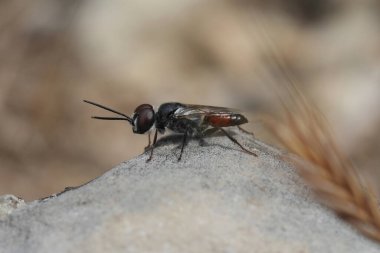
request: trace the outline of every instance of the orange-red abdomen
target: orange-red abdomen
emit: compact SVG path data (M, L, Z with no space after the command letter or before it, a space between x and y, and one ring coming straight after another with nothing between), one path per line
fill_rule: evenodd
M211 126L216 127L226 127L240 125L248 122L248 121L243 115L239 114L214 114L212 115L207 115L204 120Z

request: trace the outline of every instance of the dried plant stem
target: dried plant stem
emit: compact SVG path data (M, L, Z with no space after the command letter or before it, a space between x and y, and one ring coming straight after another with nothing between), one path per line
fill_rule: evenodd
M285 154L284 158L292 162L298 170L300 174L315 191L322 201L336 212L341 218L350 223L368 237L380 242L380 213L377 201L370 186L366 183L364 188L350 161L341 153L332 136L325 120L320 113L302 98L296 101L292 100L293 105L292 110L286 104L286 123L280 126L277 124L268 124L271 130L278 139L290 152L297 155Z
M366 182L361 182L349 159L341 153L328 126L327 122L322 115L310 101L302 93L298 88L298 83L295 77L289 70L286 58L281 55L275 42L268 33L269 29L265 29L265 23L257 19L258 27L262 27L259 34L268 49L267 54L268 63L272 63L270 67L271 71L282 80L281 84L276 80L267 80L267 83L272 83L272 90L276 92L285 111L285 123L281 124L264 118L270 130L290 153L284 155L284 158L292 162L306 182L312 187L323 202L337 213L340 217L354 226L368 237L380 242L380 213L377 201L370 185Z

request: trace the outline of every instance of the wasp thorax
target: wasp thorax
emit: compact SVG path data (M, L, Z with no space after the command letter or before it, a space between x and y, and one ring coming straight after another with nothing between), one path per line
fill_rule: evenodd
M148 104L142 104L137 107L133 115L133 132L135 133L142 134L146 132L153 126L155 119L155 113L152 106Z

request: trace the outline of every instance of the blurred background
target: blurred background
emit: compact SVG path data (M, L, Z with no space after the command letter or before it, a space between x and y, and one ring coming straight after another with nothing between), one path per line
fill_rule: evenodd
M27 200L41 198L60 191L65 187L80 185L100 175L115 165L142 153L148 137L134 134L126 122L97 121L90 119L90 115L110 115L101 110L83 103L83 99L95 101L129 114L141 103L150 103L157 106L163 102L176 101L239 108L245 111L252 122L245 127L254 131L260 139L271 141L257 117L262 114L276 115L277 97L286 80L276 66L280 60L294 78L300 81L302 90L316 103L328 118L342 147L360 169L374 178L379 179L380 151L380 2L376 0L233 0L141 0L137 1L117 0L33 0L1 0L0 8L0 194L12 193Z

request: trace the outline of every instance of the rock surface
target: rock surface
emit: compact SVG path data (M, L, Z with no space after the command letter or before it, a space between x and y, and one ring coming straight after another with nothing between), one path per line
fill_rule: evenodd
M0 220L0 253L15 252L197 252L375 252L380 252L380 246L363 237L348 225L336 218L334 214L317 202L308 188L297 175L293 168L278 158L278 151L254 139L250 135L235 131L236 138L249 148L256 149L260 157L256 158L243 152L225 137L219 136L207 138L205 146L200 147L196 140L192 140L185 149L182 161L177 162L178 148L181 138L171 137L160 141L152 161L146 164L147 153L119 165L98 178L83 186L46 199L32 202L21 206Z
M26 204L25 203L24 200L12 195L2 195L4 196L0 196L0 220L4 219L9 215L16 209L21 207Z

